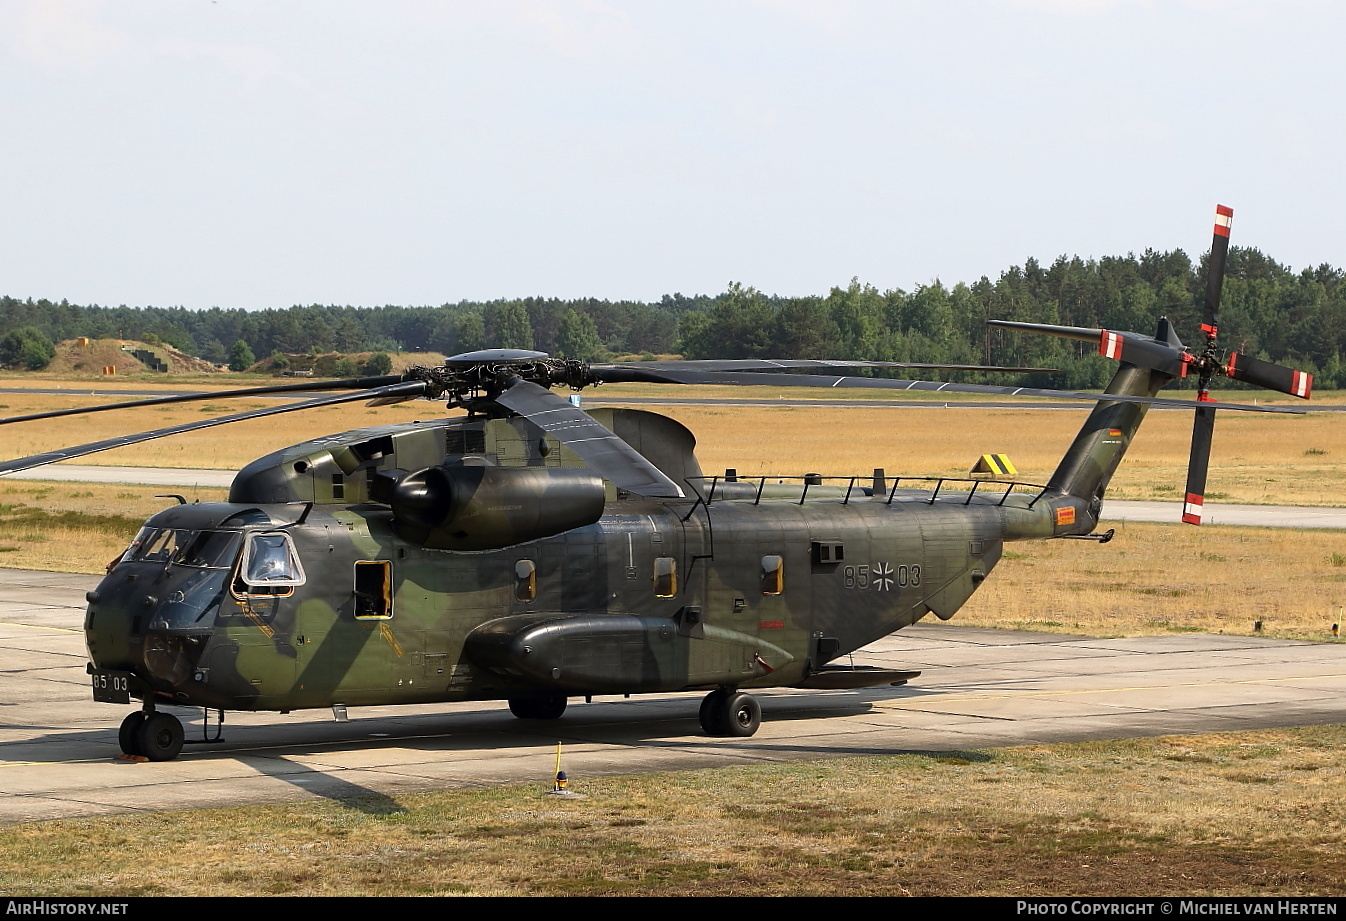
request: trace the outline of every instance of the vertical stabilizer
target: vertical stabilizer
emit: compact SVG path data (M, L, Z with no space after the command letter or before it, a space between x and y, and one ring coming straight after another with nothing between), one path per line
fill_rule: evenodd
M1144 404L1099 401L1085 422L1048 483L1048 492L1072 496L1085 501L1090 521L1078 523L1085 532L1097 522L1106 488L1149 408ZM1162 372L1136 366L1123 362L1104 393L1139 396L1154 396L1174 378Z
M1148 404L1108 401L1104 395L1092 411L1050 479L1045 495L1048 507L1054 509L1052 525L1056 536L1089 533L1098 522L1104 492L1149 408ZM1120 366L1103 393L1134 397L1155 397L1165 385L1185 374L1191 359L1166 318L1160 318L1154 336L1128 332L999 321L987 321L992 325L1072 339L1097 342L1100 354L1119 360Z

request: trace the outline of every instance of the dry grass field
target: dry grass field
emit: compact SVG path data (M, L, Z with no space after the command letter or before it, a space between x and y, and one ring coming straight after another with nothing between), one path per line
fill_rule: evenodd
M1313 728L967 752L917 753L679 774L572 780L583 799L546 798L547 782L526 786L39 823L0 829L0 888L12 895L1186 895L1342 895L1346 878L1343 744L1346 727ZM1323 640L1346 599L1346 533L1128 523L1108 545L1066 541L1016 544L955 623L1109 635L1196 631L1253 632ZM776 475L866 473L875 466L910 475L962 475L980 452L1008 452L1026 481L1045 481L1085 413L945 409L941 399L928 409L673 407L667 411L695 431L704 468ZM97 573L172 489L0 480L0 565ZM1334 418L1224 415L1217 429L1209 497L1230 501L1340 505L1335 466L1346 453L1346 427ZM359 404L252 422L88 458L82 462L231 468L288 443L356 427L430 417L441 408L411 403L371 409ZM251 401L138 410L14 427L0 442L7 457L271 403ZM1115 480L1114 496L1175 499L1181 492L1190 420L1186 413L1154 412ZM94 401L70 395L0 394L4 415ZM223 490L194 490L187 498L221 499ZM603 388L605 398L650 390Z
M1342 895L1346 890L1346 802L1340 795L1346 769L1340 757L1346 726L959 752L923 753L624 777L574 778L575 799L548 797L546 778L529 785L244 808L87 818L0 829L0 888L11 897L31 895L514 895L1119 896Z
M1254 634L1260 620L1261 635L1332 642L1331 624L1343 624L1343 607L1346 603L1346 531L1127 523L1118 527L1115 539L1105 545L1082 541L1025 542L1006 545L1004 558L971 601L955 617L956 624L1102 636L1135 636L1182 632Z

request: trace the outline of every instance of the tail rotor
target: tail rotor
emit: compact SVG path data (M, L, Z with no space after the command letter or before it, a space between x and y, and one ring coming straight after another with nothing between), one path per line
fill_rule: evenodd
M1208 271L1201 329L1205 336L1205 348L1193 362L1199 374L1197 402L1212 402L1209 391L1212 380L1221 367L1218 351L1218 315L1228 251L1233 212L1228 206L1217 205ZM1204 504L1204 496L1215 417L1214 408L1198 407L1195 412L1182 519L1185 523L1200 525Z
M1211 383L1217 375L1306 399L1310 397L1312 387L1312 375L1232 352L1225 360L1218 347L1218 317L1228 251L1233 209L1219 204L1216 211L1201 329L1205 336L1205 346L1201 354L1192 359L1193 370L1199 375L1197 400L1200 404L1213 402L1209 392ZM1196 525L1201 523L1204 505L1204 496L1215 418L1215 407L1199 406L1195 411L1182 521Z
M1171 381L1196 375L1198 386L1182 521L1197 525L1201 524L1216 408L1260 409L1264 411L1286 411L1276 407L1250 407L1216 402L1209 392L1216 377L1225 377L1308 400L1312 391L1312 375L1237 353L1224 354L1218 346L1219 312L1233 216L1233 209L1219 204L1216 212L1201 327L1205 341L1199 352L1182 344L1166 317L1160 319L1154 336L1132 332L993 320L988 325L1097 343L1099 354L1122 363L1123 368L1150 370L1149 385L1156 392ZM1103 400L1119 391L1110 384ZM1099 443L1106 445L1115 443L1105 438ZM1099 432L1108 428L1101 422ZM1082 449L1081 456L1093 449Z

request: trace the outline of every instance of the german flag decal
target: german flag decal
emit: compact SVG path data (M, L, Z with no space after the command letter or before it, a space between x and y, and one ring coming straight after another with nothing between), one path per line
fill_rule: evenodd
M1055 510L1055 526L1073 525L1075 522L1075 508L1072 506L1060 507Z

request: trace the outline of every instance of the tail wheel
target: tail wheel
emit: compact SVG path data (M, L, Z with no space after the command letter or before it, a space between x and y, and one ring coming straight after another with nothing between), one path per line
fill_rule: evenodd
M184 732L181 722L175 717L167 713L157 712L146 717L137 734L141 754L152 761L168 761L177 757L183 747L184 739Z
M556 719L563 715L568 705L568 699L563 695L549 695L544 697L512 698L508 700L509 708L514 715L521 719L538 719L545 720Z
M144 711L135 711L127 715L120 726L118 739L120 748L124 754L132 756L143 756L139 740L139 732L146 719Z

